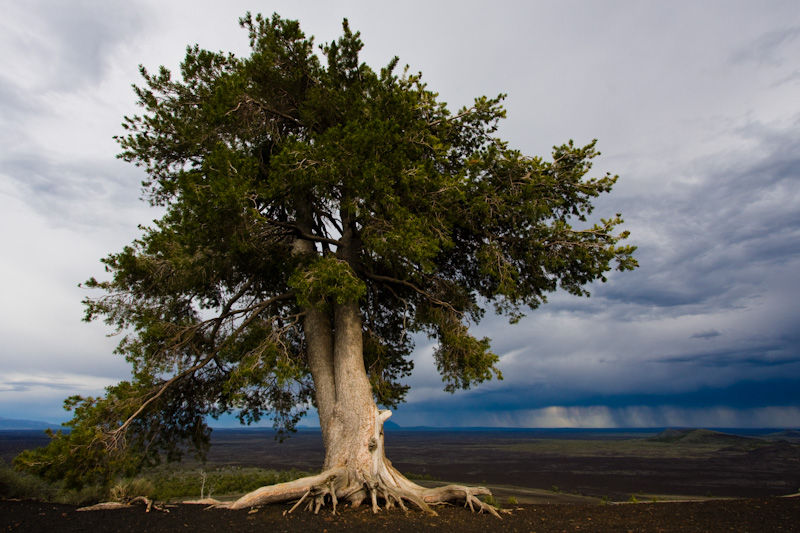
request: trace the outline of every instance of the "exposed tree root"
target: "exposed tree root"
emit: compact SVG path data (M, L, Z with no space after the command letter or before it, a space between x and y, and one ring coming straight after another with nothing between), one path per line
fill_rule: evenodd
M198 505L219 506L222 502L213 498L202 498L204 499L192 500L186 500L179 502L183 504Z
M357 438L339 447L344 453L336 457L346 465L330 468L320 474L257 489L234 502L221 504L216 506L232 509L240 509L273 503L284 503L295 502L289 513L304 505L306 509L316 514L329 501L334 515L340 502L345 502L355 508L368 501L374 513L379 512L381 502L386 510L398 507L406 512L409 503L432 515L438 514L431 507L452 502L462 502L474 512L486 512L501 518L494 507L480 500L478 496L492 494L487 488L450 485L434 488L425 488L409 480L393 467L384 454L383 424L392 415L389 410L379 411L374 407L374 423L366 425L367 430L357 433L363 440Z
M331 470L318 475L303 478L292 481L260 488L243 496L234 502L225 502L217 506L232 509L242 509L272 503L282 503L296 500L305 501L310 497L315 501L322 501L324 497L331 494L330 486L333 481L345 474L345 468Z
M80 508L76 511L85 511L108 510L127 508L135 504L144 505L147 513L154 509L163 512L169 513L169 510L163 507L156 505L153 501L148 498L140 496L141 497L136 497L126 502L105 502L90 506Z
M432 506L461 501L474 512L486 512L501 518L494 507L480 500L478 496L491 494L488 488L454 485L432 488L425 488L410 481L393 468L389 462L385 461L381 472L368 476L342 467L329 470L318 475L302 478L294 481L263 487L244 496L234 502L222 503L215 506L231 509L242 509L272 503L284 503L295 502L289 513L304 505L306 510L316 513L329 502L335 515L338 503L344 501L356 508L369 499L373 513L381 510L380 502L386 510L397 507L407 512L407 502L432 515L437 515Z

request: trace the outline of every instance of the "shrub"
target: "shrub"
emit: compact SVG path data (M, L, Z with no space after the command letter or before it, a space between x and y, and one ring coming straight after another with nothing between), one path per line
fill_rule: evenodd
M510 496L507 501L509 505L518 505L518 501L516 497L514 496Z
M144 471L139 477L152 485L148 495L151 499L166 501L178 498L196 498L200 496L209 496L212 492L215 496L243 494L267 485L291 481L298 478L313 474L313 472L306 472L293 469L286 471L279 471L256 468L223 467L212 470L199 471L191 468L176 468L172 466L164 466Z
M411 479L429 481L441 481L441 479L432 475L428 473L424 474L419 474L408 472L402 473L406 478Z
M123 502L140 496L149 497L155 492L155 488L149 480L140 477L133 479L127 479L120 482L110 489L109 499L113 501Z
M0 463L0 498L5 498L34 499L42 501L50 501L54 498L57 491L53 486L41 478L25 473L17 471L4 463Z
M483 501L487 504L497 508L499 508L499 504L497 500L495 499L493 495L489 494L489 495L484 496Z
M83 485L80 489L64 488L59 491L53 501L60 503L78 506L85 506L95 504L108 499L108 490L100 484L93 484L91 485Z
M86 485L79 489L69 487L62 481L50 481L28 473L16 470L0 462L0 498L11 498L28 499L46 502L53 502L81 506L95 503L107 499L108 491L100 484Z
M164 465L147 469L134 478L123 478L111 486L100 483L85 483L79 488L63 479L56 480L31 474L26 471L20 471L0 462L0 498L20 498L82 506L110 500L123 502L139 496L145 496L153 500L164 501L180 498L197 498L203 489L206 497L211 494L232 496L247 493L264 486L290 481L317 473L293 469L286 471L267 470L258 468L223 467L201 472L206 476L205 485L196 468L182 468L174 464ZM427 475L425 479L436 479Z

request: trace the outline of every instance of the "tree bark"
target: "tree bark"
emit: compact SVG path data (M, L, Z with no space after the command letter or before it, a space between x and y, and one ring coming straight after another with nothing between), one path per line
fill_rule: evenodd
M322 474L262 488L244 496L235 502L219 506L237 509L270 503L296 501L292 510L304 503L316 512L329 501L335 513L339 501L345 501L355 507L368 500L374 512L378 512L381 501L387 509L397 506L405 510L407 501L432 514L436 514L431 505L459 499L474 510L489 512L499 517L494 508L478 499L478 495L490 495L490 491L482 487L473 488L457 485L428 489L415 484L398 472L385 457L383 424L392 415L390 410L379 411L374 400L363 357L362 322L358 301L331 304L329 308L311 307L304 309L304 330L308 362L315 388L315 397L325 449L324 467ZM357 271L356 257L357 239L351 227L343 221L343 234L336 254ZM311 241L296 239L293 253L304 254L317 253ZM311 232L310 214L298 212L298 226L302 231Z
M309 361L316 389L316 399L326 452L323 472L318 475L259 489L230 504L219 504L233 510L271 503L297 501L291 510L305 503L307 508L316 512L329 501L335 514L337 505L343 500L355 508L367 500L375 513L379 511L381 502L387 510L396 506L406 510L406 501L431 514L436 514L431 506L451 501L461 501L473 510L499 515L493 507L479 500L476 496L492 494L487 488L450 485L429 489L411 482L395 469L385 456L383 424L392 415L389 410L378 411L363 361L362 326L358 303L351 303L333 305L333 321L320 309L307 309L304 322Z

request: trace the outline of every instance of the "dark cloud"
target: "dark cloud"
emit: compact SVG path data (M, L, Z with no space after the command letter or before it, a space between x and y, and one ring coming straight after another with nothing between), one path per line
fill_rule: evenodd
M97 132L97 122L113 105L96 96L87 99L85 95L95 93L107 78L121 47L135 41L147 25L146 7L142 4L83 0L68 2L33 1L24 3L24 22L7 28L13 37L5 43L11 68L0 74L0 137L5 147L0 153L0 172L15 188L4 193L17 196L45 218L60 227L98 226L109 223L106 215L138 196L140 178L129 179L138 174L115 160L111 137L117 116L108 128L107 144L101 144L91 135Z
M422 72L444 99L462 106L478 94L510 93L503 136L526 153L545 152L551 144L573 137L584 143L597 136L613 172L623 175L614 193L597 201L597 216L624 215L642 268L593 285L589 300L557 293L515 327L489 314L474 333L491 337L507 379L453 395L446 394L430 359L428 339L420 339L409 404L400 407L398 422L408 415L475 425L478 413L499 414L552 409L557 421L581 412L611 425L672 419L634 415L638 406L649 414L671 405L679 409L703 409L709 406L797 406L790 392L800 379L800 326L795 302L800 296L800 151L800 113L791 85L799 79L800 28L794 4L721 3L635 9L623 1L574 13L558 4L527 4L494 10L488 18L466 14L455 24L443 26L457 4L438 2L422 25L438 30L410 40L403 32L419 16L415 6L394 10L391 25L378 3L361 5L350 21L365 34L365 61L377 66L397 54ZM246 8L220 4L206 10L184 3L73 1L34 0L2 7L16 23L6 23L9 67L0 77L0 169L5 194L24 200L39 220L18 220L27 240L46 251L52 270L36 269L46 262L17 245L18 272L29 273L31 290L8 286L28 301L75 298L55 288L66 270L84 271L64 257L96 228L134 226L159 215L138 203L140 173L112 159L116 150L101 124L117 123L133 102L128 85L137 81L132 64L174 60L187 43L232 49L246 40L234 22ZM301 21L306 31L328 40L340 32L343 8L301 8L287 3L273 8ZM69 361L70 372L92 377L113 348L96 349L80 369L72 357L42 355L38 361ZM22 378L4 384L32 397L45 387L62 392L57 387ZM29 354L56 352L20 332L14 347ZM74 335L71 322L57 331L78 352L92 351L87 341ZM35 376L49 365L20 361L16 371ZM541 32L524 32L533 12L543 24ZM87 250L92 261L119 246L116 240L106 251ZM54 332L54 325L36 309L35 320ZM109 362L108 377L126 373ZM119 216L122 210L141 208L134 216ZM464 39L476 30L486 39ZM114 67L125 60L125 75Z
M551 391L546 389L512 387L471 394L466 398L449 397L426 405L402 405L398 411L400 415L410 418L427 413L430 417L449 412L455 425L469 425L469 418L484 420L494 414L521 412L546 409L552 406L567 408L591 408L599 406L613 410L620 410L630 407L657 409L668 407L686 409L707 409L723 407L735 410L772 407L793 408L800 406L800 399L796 392L800 387L800 375L792 378L781 378L761 381L745 380L721 387L705 387L680 393L648 393L601 395L590 395L584 390ZM626 425L625 420L617 420L616 425Z
M736 307L761 292L773 266L800 259L800 213L795 202L800 196L800 116L787 127L769 127L755 123L739 131L742 138L754 147L742 153L722 152L695 162L693 173L701 179L679 186L667 184L658 188L658 195L621 199L619 209L628 217L632 243L638 245L641 268L635 273L619 277L611 284L597 286L595 294L605 299L658 307L710 306L715 308Z
M22 55L24 60L33 62L27 68L36 69L40 78L35 89L66 91L99 81L114 59L113 53L116 46L135 39L143 29L148 17L142 5L134 2L108 2L96 0L78 0L67 2L50 2L42 0L26 2L25 31L20 30L17 43L19 48L15 52Z
M708 339L720 336L721 334L719 331L712 329L706 331L694 333L691 337L692 338L704 339Z
M779 406L800 406L800 399L796 392L800 387L800 376L792 378L778 379L762 381L742 381L723 387L708 387L679 394L653 394L621 395L613 397L604 398L604 405L611 407L620 407L632 405L639 406L662 406L666 405L687 408L705 408L721 406L737 409Z
M794 342L767 344L751 348L736 350L720 350L713 352L683 353L675 356L657 357L647 362L671 365L683 365L702 368L718 368L737 369L739 373L744 373L750 368L783 366L782 372L800 375L800 350L795 343L797 339L793 339Z
M791 51L787 49L800 40L800 27L788 27L766 32L733 53L732 59L736 63L753 61L760 64L775 65L780 65L789 60L794 61L795 56L791 55Z
M7 79L0 77L0 109L2 120L8 124L18 124L20 120L28 114L36 111L36 106L19 86Z
M3 166L3 173L17 185L21 199L42 216L62 228L73 228L100 227L125 223L125 230L131 230L130 221L120 216L121 212L146 208L139 200L141 188L141 176L138 170L109 157L107 161L58 161L29 154L0 160Z

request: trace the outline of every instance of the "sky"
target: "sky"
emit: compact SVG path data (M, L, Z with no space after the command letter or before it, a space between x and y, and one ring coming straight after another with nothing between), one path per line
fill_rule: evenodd
M60 406L67 395L102 395L103 388L130 376L127 364L113 350L119 340L104 323L82 323L82 299L94 295L77 284L104 272L99 259L128 245L158 213L140 201L142 171L116 159L123 115L137 113L131 84L139 82L138 65L177 67L188 45L248 55L248 40L237 19L249 10L299 20L304 31L322 44L340 36L343 17L363 36L362 60L377 70L397 55L455 110L479 96L506 93L508 116L498 134L527 155L543 155L571 138L583 145L596 138L602 156L595 161L594 174L620 174L615 190L596 202L598 216L622 213L641 268L592 286L590 299L558 294L513 327L503 318L487 316L474 333L491 337L505 379L451 395L445 392L432 360L433 347L424 336L418 340L408 401L391 418L402 426L601 427L800 427L800 130L800 12L795 1L488 1L293 1L29 0L0 2L0 372L0 417L61 422L69 417ZM313 416L301 423L317 426Z

